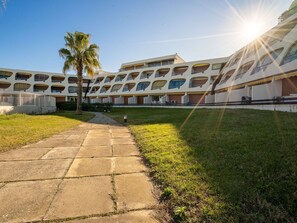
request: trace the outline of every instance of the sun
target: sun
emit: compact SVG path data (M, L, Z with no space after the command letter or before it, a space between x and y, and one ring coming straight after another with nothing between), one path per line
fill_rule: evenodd
M240 32L243 37L246 40L244 41L250 42L258 38L264 31L263 22L259 19L250 19L252 20L243 21L241 26L241 30Z

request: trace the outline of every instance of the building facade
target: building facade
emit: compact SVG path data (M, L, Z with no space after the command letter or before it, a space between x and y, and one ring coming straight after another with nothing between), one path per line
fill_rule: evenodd
M181 105L240 103L244 102L253 103L267 103L278 99L285 100L297 99L297 1L295 0L287 11L282 14L279 20L279 24L251 43L239 50L229 57L198 61L186 62L177 54L126 63L122 64L118 72L108 72L100 71L92 78L84 76L83 83L84 96L91 102L111 102L115 104L129 105L136 104L152 104ZM26 92L54 96L57 102L76 100L77 78L72 75L66 75L54 73L18 70L0 68L0 94L5 95Z

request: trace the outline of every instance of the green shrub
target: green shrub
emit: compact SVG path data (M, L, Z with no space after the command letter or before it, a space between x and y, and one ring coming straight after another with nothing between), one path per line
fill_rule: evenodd
M112 110L113 104L111 103L92 103L94 104L88 103L82 103L82 110L85 111L103 112L107 112ZM56 105L58 110L75 111L76 109L76 102L57 102Z

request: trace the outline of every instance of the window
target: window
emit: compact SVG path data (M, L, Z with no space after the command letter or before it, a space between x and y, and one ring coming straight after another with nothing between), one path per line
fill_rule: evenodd
M213 64L212 66L212 70L220 70L222 66L222 64L220 63L216 63L218 64Z
M198 78L193 78L190 80L190 84L189 86L190 88L197 87L201 87L208 81L208 77L196 77Z
M226 83L234 73L235 71L235 69L228 71L223 77L221 81L220 80L220 85Z
M288 63L297 59L297 42L295 42L290 48L287 54L286 55L283 60L282 65Z
M265 55L257 64L256 66L253 70L251 74L252 75L262 70L265 71L270 64L280 55L283 50L283 48L279 48L281 49L278 49Z
M205 71L209 68L210 64L196 64L192 66L192 74L200 73L204 73L204 71Z
M242 65L239 69L236 76L235 75L235 80L243 77L246 72L250 69L254 62L255 61L252 61L248 62Z
M25 91L30 88L30 84L29 84L18 83L14 84L14 91Z
M113 86L111 92L117 92L122 86L122 84L117 84Z
M140 82L137 86L137 87L136 91L145 90L150 84L150 82Z
M130 83L125 85L124 84L123 92L131 91L131 89L136 85L134 83Z
M169 89L173 89L178 88L178 89L185 83L185 79L173 79L175 80L171 80L169 84Z
M71 93L77 93L77 87L75 86L69 86L68 88L68 92Z
M297 19L296 19L292 21L276 30L269 39L268 44L270 46L274 45L276 42L281 41L282 41L283 38L295 27L297 23Z
M10 77L13 73L12 72L4 71L0 71L0 79L6 79Z
M152 86L152 90L160 89L165 86L165 85L167 81L166 80L162 80L160 81L155 81Z

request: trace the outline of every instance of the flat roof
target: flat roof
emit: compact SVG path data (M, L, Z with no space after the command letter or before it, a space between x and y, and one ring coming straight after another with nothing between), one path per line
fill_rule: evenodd
M138 65L146 63L161 61L163 60L178 59L182 62L186 62L177 54L172 54L174 55L169 55L165 56L152 58L140 60L124 63L120 66L122 67L126 67Z

